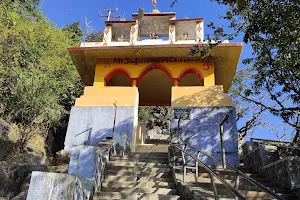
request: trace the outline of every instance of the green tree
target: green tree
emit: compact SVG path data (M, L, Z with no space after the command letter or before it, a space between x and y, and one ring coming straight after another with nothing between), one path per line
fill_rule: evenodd
M66 126L66 121L69 111L75 100L82 92L83 85L66 49L75 45L79 45L80 27L75 23L68 26L64 29L58 29L41 14L37 9L40 1L6 0L0 1L0 102L4 108L0 116L11 123L17 124L20 128L22 135L20 142L20 150L24 150L26 144L33 134L41 134L46 138L49 130L56 130L63 126ZM72 29L75 34L70 34Z
M79 21L71 24L67 24L63 29L62 27L62 30L67 32L69 35L69 36L73 41L75 45L80 45L81 42L83 37L83 32L80 26L80 22Z

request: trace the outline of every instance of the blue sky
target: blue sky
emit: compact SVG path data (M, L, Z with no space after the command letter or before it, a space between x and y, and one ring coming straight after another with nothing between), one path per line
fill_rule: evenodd
M84 24L85 16L90 21L92 26L96 28L104 29L104 19L98 18L98 12L106 6L114 10L117 6L119 10L119 15L123 16L127 19L131 19L131 14L138 12L140 7L144 8L146 12L150 12L154 9L150 0L42 0L41 9L46 16L48 20L52 21L59 28L79 20L84 31L85 25ZM219 15L225 14L226 9L227 8L209 0L178 0L178 1L173 8L170 7L172 0L157 0L158 3L157 8L162 12L176 12L177 18L184 18L187 16L191 18L196 18L200 17L204 18L205 28L205 34L210 34L213 32L205 26L211 21L218 25L226 24L226 21L219 19ZM273 133L266 129L262 128L253 136L263 138L277 139L276 138ZM245 45L244 48L238 69L244 68L241 61L243 59L251 56L252 51L249 45ZM281 120L275 118L269 114L264 114L263 120L270 121L275 124L281 124ZM242 37L237 37L231 42L242 42ZM242 121L238 123L239 127L244 121Z

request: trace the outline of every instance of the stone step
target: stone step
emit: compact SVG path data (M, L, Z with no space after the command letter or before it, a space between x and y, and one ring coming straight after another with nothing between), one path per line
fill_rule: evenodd
M239 194L240 193L247 199L255 200L270 199L274 199L274 197L270 196L268 193L259 191L245 190L239 190ZM189 187L190 189L199 194L206 197L207 198L213 198L214 196L214 192L213 194L212 188L209 189L205 187L196 186L198 187ZM219 197L226 198L234 198L234 196L230 191L229 189L219 189L221 188L217 189L217 190ZM284 198L287 198L291 195L287 194L280 194L280 193L278 194Z
M169 172L170 170L170 169L168 166L167 168L165 167L156 168L154 167L150 168L146 167L138 167L140 166L134 167L117 166L109 166L105 169L108 171L111 171L126 172L140 173L145 172L150 172L148 173L157 172Z
M180 199L180 197L176 195L168 195L158 194L140 193L129 193L111 192L103 192L94 197L94 200L109 200L120 199L135 200L139 199L140 200L176 200Z
M228 179L235 179L236 175L237 174L222 172L215 172L223 178ZM263 175L256 174L244 173L248 176L256 180L257 179L268 181L269 179L269 178L261 176ZM209 173L199 173L199 177L203 177L205 178L210 177Z
M252 187L253 186L254 186L252 183L243 178L240 178L240 185L247 187L246 186ZM211 183L211 179L209 178L207 178L199 177L198 180L199 183ZM267 187L273 188L273 187L277 188L276 186L274 183L266 182L259 182L262 184ZM235 179L225 179L225 181L229 183L233 186L235 185ZM192 183L195 179L194 180L194 176L190 175L191 176L187 177L187 180L190 180ZM215 177L215 183L220 184L222 183L217 179ZM278 188L279 189L281 189L282 188ZM283 189L281 190L283 190L286 191Z
M145 188L136 187L138 188L130 188L124 187L126 188L103 188L103 190L101 191L108 192L113 192L130 193L134 192L139 193L151 193L156 194L171 195L175 195L177 194L176 189L172 188L161 188L157 187L151 188L149 187Z
M123 160L121 161L137 162L147 162L151 161L151 163L156 163L167 164L169 163L168 158L160 157L142 157L132 158L117 156L119 157L113 157L112 156L111 161L119 161Z
M149 187L150 188L154 187L159 188L175 188L175 183L170 182L152 181L145 180L133 181L110 181L106 179L105 180L102 184L103 191L107 189L105 188L127 188L125 187L130 188L134 187L137 188L145 188Z
M107 166L109 167L110 166L119 166L132 167L137 166L142 167L146 167L144 168L149 167L147 168L152 167L157 168L164 167L166 168L170 166L167 164L156 163L148 162L137 162L131 161L121 160L119 161L113 161L109 162Z
M121 156L113 156L115 157L119 157L124 159L125 158L133 159L140 158L158 158L156 159L168 158L168 154L159 154L143 153L135 153L137 154L133 154Z
M214 171L222 173L231 174L231 173L235 174L238 173L234 170L228 169L223 169L222 166L215 166L211 167L211 165L210 168L212 168ZM244 170L239 170L242 171L243 173L252 174L256 174L258 173L254 173L251 169L242 169ZM199 173L207 172L205 168L201 167L199 167Z
M105 177L105 181L135 181L137 177L133 175L131 176L116 176L108 175ZM174 180L170 177L165 178L149 177L139 177L139 180L142 181L158 181L167 182L171 182Z
M245 182L247 183L240 183L238 189L241 190L248 190L252 191L263 192L264 190L259 187L252 184L248 182L249 183ZM210 182L199 182L197 185L204 188L211 188L212 186ZM279 188L274 188L270 187L272 188L268 188L274 192L278 193L282 193L287 192L285 189ZM226 190L226 186L222 184L217 180L214 181L216 181L216 185L217 189L222 189ZM235 187L234 182L231 182L231 184L234 188ZM228 183L230 183L230 180L227 180Z
M143 153L139 152L132 152L131 155L146 155L161 156L168 156L168 153L166 152L147 152Z
M107 169L105 173L108 175L112 175L121 176L123 175L130 176L137 174L140 176L138 177L149 176L157 177L158 174L169 174L169 169L161 168L138 169L132 168L126 168L124 169L117 170L111 169Z

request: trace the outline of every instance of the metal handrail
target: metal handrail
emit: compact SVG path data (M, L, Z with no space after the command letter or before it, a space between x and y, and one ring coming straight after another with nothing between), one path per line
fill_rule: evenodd
M289 144L292 142L279 141L266 139L252 138L250 138L251 141L256 140L256 141L269 142L280 143Z
M259 187L266 192L275 198L281 200L285 200L285 199L281 197L277 194L268 188L252 178L248 176L241 171L236 168L231 166L231 165L226 164L226 167L237 172L239 176L240 175L244 177L244 178L253 184ZM223 164L222 161L214 157L210 154L201 150L191 146L185 143L183 143L191 149L201 153L220 163L221 164ZM237 177L237 181L239 181L239 177ZM179 140L181 140L180 137ZM236 185L238 185L237 183Z
M175 145L181 145L179 144L174 144L170 142L170 144L171 146L176 148L182 152L183 152L192 158L197 162L201 164L204 168L205 169L209 172L213 186L214 189L215 199L218 199L218 196L215 184L213 177L213 176L215 177L223 184L237 197L242 200L246 200L246 198L241 195L243 194L241 194L227 182L215 172L207 165L195 156L192 154L188 152L177 146Z

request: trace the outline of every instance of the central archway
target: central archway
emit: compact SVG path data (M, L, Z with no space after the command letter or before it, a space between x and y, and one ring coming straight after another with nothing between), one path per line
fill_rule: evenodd
M168 70L168 69L161 65L155 65L145 68L141 73L137 81L137 85L139 92L139 105L142 106L170 106L171 104L171 89L173 85L172 76L172 75Z

